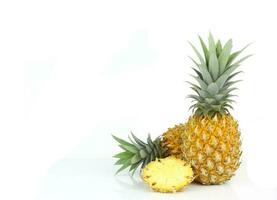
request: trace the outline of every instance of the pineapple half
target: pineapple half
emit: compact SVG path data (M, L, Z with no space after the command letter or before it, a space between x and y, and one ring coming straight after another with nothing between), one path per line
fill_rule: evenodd
M193 171L190 165L189 165L183 160L177 158L173 156L171 156L161 159L155 159L157 160L151 162L143 168L141 175L143 180L150 186L154 191L166 193L175 192L182 190L183 188L192 182L193 178Z
M129 141L124 140L114 136L113 137L119 144L123 151L113 156L118 159L115 165L121 165L117 172L117 173L127 168L128 168L133 175L137 168L141 167L141 176L144 181L155 191L160 192L175 192L179 191L193 180L193 172L191 166L186 163L185 161L175 157L176 156L171 156L167 157L168 152L168 148L162 144L161 137L157 137L153 142L149 134L147 142L143 142L132 133L129 137Z
M182 151L185 159L191 163L196 177L196 181L203 184L221 184L228 180L234 175L240 164L241 148L240 132L237 121L233 118L228 109L232 108L233 96L232 92L237 89L233 86L239 80L233 80L241 71L235 72L241 63L251 55L246 56L237 61L236 58L246 47L239 51L231 53L232 43L231 39L222 47L220 40L215 43L213 36L209 33L208 44L208 48L199 36L204 56L201 55L195 47L191 44L198 57L199 61L192 60L197 67L192 69L196 72L196 76L193 76L198 84L190 83L195 94L189 96L193 101L192 109L193 113L184 126L184 131L182 134Z

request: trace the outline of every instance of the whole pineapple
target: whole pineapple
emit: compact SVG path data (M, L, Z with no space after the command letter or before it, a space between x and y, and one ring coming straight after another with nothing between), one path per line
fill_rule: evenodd
M239 51L231 53L232 43L231 39L222 47L220 40L215 43L213 36L209 33L209 43L207 47L203 40L199 37L204 54L204 58L193 45L191 45L198 57L199 62L192 60L197 67L192 69L196 72L196 76L193 76L197 84L190 83L195 94L188 96L193 99L193 104L191 108L194 112L187 122L184 127L184 131L182 135L182 151L185 159L191 163L196 177L195 181L204 184L221 184L228 180L234 175L240 164L241 148L240 133L237 122L231 115L229 111L232 101L232 93L236 88L232 86L239 81L233 80L241 71L234 71L240 66L241 62L248 58L250 55L246 56L239 60L235 61L237 57L246 47Z

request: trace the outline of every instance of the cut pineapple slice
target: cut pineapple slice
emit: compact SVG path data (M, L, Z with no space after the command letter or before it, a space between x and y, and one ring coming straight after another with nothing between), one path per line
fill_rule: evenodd
M175 192L179 191L192 182L193 178L193 171L190 165L189 165L184 161L173 156L171 156L161 159L155 159L157 160L151 162L142 170L142 174L141 174L143 179L154 191L161 192Z

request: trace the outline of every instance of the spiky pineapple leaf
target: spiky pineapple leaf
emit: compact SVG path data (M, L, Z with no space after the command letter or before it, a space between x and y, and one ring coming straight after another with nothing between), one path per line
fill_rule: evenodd
M222 50L222 45L220 40L219 39L216 45L216 52L218 58L220 54L221 54Z
M206 89L207 88L207 84L201 79L199 77L195 76L192 75L192 76L199 84L202 89Z
M140 155L139 154L135 154L131 159L131 164L134 164L140 161L141 159Z
M200 87L195 84L188 81L186 81L187 83L191 85L191 87L197 89L202 89Z
M123 165L126 161L126 159L119 159L119 161L118 159L114 165Z
M193 71L194 70L198 77L200 77L201 80L203 80L203 76L202 76L201 72L196 69L192 67Z
M219 70L220 72L218 73L222 74L224 71L226 66L231 52L232 46L232 39L230 39L224 46L222 51L219 56Z
M129 172L133 171L131 175L133 176L136 170L142 163L140 162L138 162L136 163L130 166L132 167L129 168Z
M117 154L112 157L116 158L130 158L132 155L133 154L127 151L123 152Z
M146 143L145 143L134 135L132 131L131 134L133 138L136 142L138 144L142 146L145 146Z
M120 171L121 171L129 167L130 165L130 160L126 160L123 164L116 172L117 175Z
M209 43L209 53L212 54L214 53L216 56L216 48L214 39L212 34L211 33L210 31L208 39Z
M196 95L188 95L187 97L195 100L200 101L200 97Z
M225 71L223 75L225 75L229 77L240 65L238 64L232 64L232 65L228 67L226 71Z
M225 83L227 81L228 77L227 75L223 75L221 76L217 79L215 83L217 84L218 88L222 88L222 87Z
M189 57L194 63L194 64L198 67L199 71L198 70L196 71L197 75L207 83L208 83L208 84L212 82L212 78L209 72L205 63L206 62L202 63L202 61L199 65L193 58ZM200 71L201 77L199 74Z
M206 45L200 36L198 36L201 44L202 48L205 58L206 63L209 63L209 51Z
M201 64L204 63L205 63L205 62L202 56L192 43L189 42L189 43L198 57Z
M117 170L116 174L125 169L129 167L129 171L133 171L132 172L133 175L136 169L140 166L144 166L150 162L151 161L157 158L163 157L166 155L164 150L160 142L160 137L156 138L153 142L149 133L146 143L141 140L138 138L132 133L128 137L129 141L131 141L131 143L112 135L114 139L118 142L118 146L124 151L113 156L113 157L118 159L115 164L116 165L121 165L121 167Z
M252 44L250 43L248 44L243 48L240 50L235 52L230 55L227 63L227 66L231 65L232 63L237 57L238 56L247 48Z
M219 89L216 83L212 83L208 86L207 91L211 96L212 96L216 95L219 91Z
M252 56L254 55L251 54L249 55L248 55L242 58L238 61L231 65L230 66L230 67L233 66L239 65L240 63Z
M131 146L125 145L126 146L122 145L119 145L120 149L121 147L122 149L127 151L128 152L133 153L137 153L137 148L135 146Z
M199 96L203 98L204 99L210 96L211 95L207 92L209 91L202 90L198 90Z
M188 56L193 63L194 63L198 68L200 64L193 59L192 57Z
M215 53L211 53L210 55L209 66L209 71L213 78L213 80L216 80L218 78L219 72L219 65L217 57Z
M206 65L204 64L200 64L199 67L199 69L202 75L204 81L209 84L213 81L212 77L208 70Z
M123 145L127 145L132 146L132 144L128 142L113 135L111 136L118 142Z
M232 79L236 76L241 73L243 73L243 71L240 71L233 73L227 78L226 82L230 81Z
M146 151L143 149L141 149L139 153L140 153L140 157L143 158L144 158L148 155Z

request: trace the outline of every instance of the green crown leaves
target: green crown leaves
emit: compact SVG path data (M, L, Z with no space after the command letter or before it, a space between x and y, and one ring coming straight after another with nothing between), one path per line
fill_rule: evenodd
M115 140L119 143L119 147L123 149L123 151L115 155L114 157L118 159L115 165L121 165L121 166L116 173L118 173L123 170L129 167L129 171L132 171L132 175L133 174L140 165L143 169L143 167L150 162L156 159L157 158L161 158L165 156L165 149L163 149L161 145L161 141L160 137L158 137L153 141L150 136L151 135L148 135L147 142L144 142L136 137L132 132L130 137L129 135L129 142L112 135Z
M232 96L236 96L231 93L238 88L232 86L236 83L241 80L233 80L241 71L236 72L236 70L240 65L244 61L252 55L248 55L236 61L237 58L249 45L238 51L232 53L232 39L228 40L222 47L221 41L219 39L215 44L214 38L210 32L208 40L208 47L200 36L199 38L204 56L196 49L194 45L190 43L198 58L198 62L190 57L196 67L192 68L197 75L192 77L196 80L197 84L187 82L191 85L191 89L197 94L187 96L194 102L190 109L192 109L195 114L212 116L218 113L223 115L229 112L228 109L231 108L232 110Z

